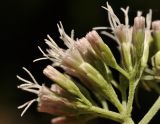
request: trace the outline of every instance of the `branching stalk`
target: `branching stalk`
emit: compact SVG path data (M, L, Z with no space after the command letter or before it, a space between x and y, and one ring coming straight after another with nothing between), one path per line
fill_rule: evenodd
M148 124L154 116L160 109L160 96L159 96L155 103L153 105L147 113L138 124Z
M122 115L118 113L111 111L102 109L98 107L92 106L91 109L90 107L88 111L93 114L94 114L99 117L103 117L104 118L113 120L117 122L122 123L124 122L124 119Z

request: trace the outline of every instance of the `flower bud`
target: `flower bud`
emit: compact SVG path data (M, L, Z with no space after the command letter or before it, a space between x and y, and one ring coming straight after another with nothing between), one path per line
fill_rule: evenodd
M53 84L53 86L52 84L50 90L55 93L55 94L65 98L73 99L76 97L74 96L62 88L58 85L57 84Z
M96 54L91 45L87 39L83 37L84 38L79 39L76 43L75 41L75 46L78 50L82 57L85 62L92 63L93 64L98 58L96 55Z
M153 33L153 37L155 41L155 45L157 48L157 50L160 50L160 20L156 20L158 21L153 21L152 24Z
M127 42L128 41L127 36L128 38L127 34L128 36L128 31L127 27L121 24L122 25L120 25L115 28L114 32L116 36L120 42L120 43L125 42Z
M141 59L141 65L142 67L146 67L148 61L149 55L149 53L150 45L153 40L152 36L151 35L151 31L150 30L146 30L145 35L145 41L144 48L143 55Z
M86 38L90 43L95 52L96 52L97 56L99 56L102 61L105 61L103 62L107 64L105 65L108 65L114 68L118 67L117 66L117 63L114 56L113 55L109 47L104 43L102 39L98 34L97 32L93 30L94 31L89 32L86 36Z
M62 65L70 68L77 69L80 64L83 63L84 60L83 59L81 55L77 49L78 48L73 47L69 49L63 54L65 54L62 59Z
M70 93L76 96L79 95L79 91L80 92L78 88L74 83L74 82L61 73L57 70L51 66L48 65L43 71L44 75L45 75L53 81L54 81L60 86Z
M47 66L43 71L44 74L53 81L55 81L58 85L71 94L76 97L80 98L83 103L85 103L87 105L91 105L91 104L80 91L79 89L73 81L69 78L63 74L61 73L57 70L51 66Z
M137 30L143 30L145 27L145 18L142 16L138 16L134 18L134 29Z
M138 60L142 57L144 48L145 31L145 18L141 16L137 16L136 18L135 16L133 28L132 40L134 49L134 54L135 52Z
M132 69L132 65L131 52L131 44L129 43L122 43L121 46L122 62L122 63L125 69L129 71L133 70Z
M79 39L76 43L75 41L75 46L83 56L86 56L89 52L93 52L93 50L89 42L86 38L82 37L84 38Z
M104 62L102 61L101 60L97 55L93 49L89 42L86 38L82 38L76 42L75 45L75 46L79 51L82 56L84 61L90 64L98 70L102 75L106 77L107 75L106 68ZM74 76L75 72L74 71L74 74L72 73Z
M152 62L153 60L152 65L156 68L154 69L160 70L160 51L158 51L154 56Z
M116 27L114 33L115 31L115 34L118 39L120 43L120 47L122 58L122 62L124 66L126 69L127 70L131 70L132 68L131 53L130 51L131 47L131 36L132 38L131 28L130 30L127 26L121 25L120 25Z
M76 109L73 108L75 108L75 104L67 99L62 97L56 96L56 94L46 87L44 86L42 86L41 90L39 92L38 107L38 111L43 112L50 113L48 114L61 115L71 115L75 113Z
M91 82L90 84L94 91L95 91L102 96L107 99L115 105L116 107L121 109L121 105L113 88L111 84L106 81L108 80L105 80L103 76L98 72L100 71L97 71L94 67L87 63L83 63L80 67L84 72L87 78Z
M152 28L154 32L159 32L160 30L160 20L155 20L157 21L153 21L152 24Z

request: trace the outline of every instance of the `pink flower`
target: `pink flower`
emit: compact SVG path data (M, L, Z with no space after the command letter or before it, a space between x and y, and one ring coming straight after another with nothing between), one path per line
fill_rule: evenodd
M152 28L155 32L159 32L160 30L160 20L155 20L157 21L153 21L152 24Z
M74 107L74 103L73 102L68 100L68 99L58 96L52 91L46 87L44 86L43 85L40 91L39 90L38 106L38 111L43 112L44 112L55 115L71 115L75 113Z

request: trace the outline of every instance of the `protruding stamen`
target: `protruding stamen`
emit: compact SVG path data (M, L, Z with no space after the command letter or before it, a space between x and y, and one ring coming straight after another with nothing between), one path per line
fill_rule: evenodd
M17 75L17 78L22 81L28 84L32 84L32 82L25 79Z
M105 30L109 29L112 30L111 27L95 27L91 29L96 30Z
M117 41L117 38L115 36L110 33L106 31L102 31L101 34L105 35L114 40Z
M47 37L52 44L56 47L58 47L58 46L55 42L50 36L51 35L47 35Z
M61 36L60 37L64 42L64 43L68 48L72 47L75 41L65 33L63 26L61 22L58 23L60 24L57 24L59 32Z
M39 45L38 48L43 55L44 56L47 58L49 58L47 54L45 54L45 53L41 48Z
M38 85L38 83L33 76L29 71L30 70L27 70L24 66L23 68L29 75L33 81L34 83Z
M74 30L71 30L71 39L74 39Z
M33 62L37 62L43 60L47 60L47 58L46 57L43 57L35 59L34 58Z
M103 8L108 11L108 17L110 24L110 25L113 30L116 26L117 28L117 25L121 24L119 19L118 18L114 13L113 9L112 8L108 3L107 1L107 7L102 6L102 8Z
M120 9L123 11L125 18L125 26L129 27L129 19L128 15L129 7L128 5L126 9L122 8Z
M146 21L147 29L149 30L151 26L152 20L152 10L150 9L148 14L146 16Z
M30 92L38 95L39 93L39 89L40 91L41 87L33 76L30 72L30 71L23 67L23 68L31 78L33 81L33 82L30 81L23 78L19 76L17 76L18 79L24 82L25 82L25 83L18 86L18 88L22 89L22 90ZM36 99L32 99L34 100L31 100L18 107L18 109L24 108L23 112L21 114L22 117L24 114L31 105L36 101L38 100Z
M22 111L22 113L21 113L21 118L28 109L33 103L37 101L37 99L33 99L33 100L31 100L23 104L23 105L18 106L18 109L21 109L24 108L24 110ZM24 108L25 107L25 108Z

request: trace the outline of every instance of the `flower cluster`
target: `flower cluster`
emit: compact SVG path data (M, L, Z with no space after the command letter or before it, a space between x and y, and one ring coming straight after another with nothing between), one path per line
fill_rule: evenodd
M97 117L103 117L125 124L135 124L131 117L133 100L136 87L142 82L148 84L149 81L156 79L158 83L160 76L160 51L153 56L152 63L153 68L151 69L147 66L149 57L149 49L150 45L154 40L156 44L158 44L156 49L160 50L160 21L151 22L152 12L151 9L145 19L142 15L142 12L137 11L137 16L135 17L133 26L129 26L129 19L128 14L129 6L125 9L122 8L125 18L125 24L122 24L108 3L107 2L107 7L102 7L108 11L108 18L110 23L110 27L98 27L89 32L85 37L74 40L74 33L72 30L71 36L67 35L64 30L63 26L61 22L58 25L58 29L60 34L60 38L64 43L66 45L67 49L60 48L52 38L48 34L45 42L49 47L45 52L38 46L44 57L33 61L48 59L52 61L52 65L48 65L43 71L44 75L54 82L50 88L46 87L45 84L40 85L26 68L22 68L31 76L32 81L27 80L19 76L16 77L25 83L18 86L21 89L32 93L37 94L38 98L30 101L18 107L20 109L25 108L21 115L23 115L32 103L36 101L38 102L38 111L47 113L59 116L51 121L54 124L82 124L87 122L87 121ZM108 36L113 39L118 43L121 56L121 61L118 63L111 50L104 42L96 30L101 30L103 29L111 29L111 34L107 31L101 31L101 33ZM119 72L119 80L114 79L111 68ZM111 110L108 102L115 106L116 111ZM119 90L121 94L121 100L117 94L116 90ZM59 71L56 67L60 67L64 72ZM127 93L127 89L129 89L129 93ZM153 25L151 30L151 23ZM159 84L153 84L157 86Z

